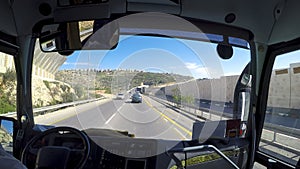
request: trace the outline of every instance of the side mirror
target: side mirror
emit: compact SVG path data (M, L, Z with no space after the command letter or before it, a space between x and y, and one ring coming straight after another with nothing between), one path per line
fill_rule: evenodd
M0 116L0 143L1 145L7 152L12 153L13 151L13 147L15 132L17 130L14 130L16 125L16 120L13 118L8 117L4 117Z

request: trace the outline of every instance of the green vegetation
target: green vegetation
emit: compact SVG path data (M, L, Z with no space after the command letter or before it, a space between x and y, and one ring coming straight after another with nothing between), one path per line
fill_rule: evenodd
M52 81L48 81L44 80L43 82L47 88L52 99L53 100L49 103L47 104L53 105L63 103L71 102L75 100L76 96L76 94L82 96L83 94L83 92L79 87L75 88L75 94L71 92L71 88L68 85L59 83L60 82ZM44 103L41 99L38 99L37 105L34 105L35 108L40 107L41 107L45 104Z
M50 88L49 81L44 81L46 80L43 81L46 87L50 90Z
M188 104L186 105L191 105L194 101L194 97L189 95L190 96L182 96L182 99L183 103Z
M145 72L139 72L137 73L136 73L131 82L130 87L130 88L141 85L142 81L143 83L143 84L151 86L152 85L156 86L168 83L175 82L176 80L172 75L168 74L157 73Z
M79 85L77 85L73 87L77 96L80 98L83 98L85 96L85 92L83 87Z
M0 98L0 114L3 114L4 113L16 111L16 105L12 104L9 103L11 102L7 99L9 98L2 95Z
M176 88L172 89L173 96L172 94L174 102L178 107L181 105L181 101L182 97L181 99L181 93L179 88L178 87L177 85Z
M1 79L2 79L0 87L0 114L6 113L9 112L16 111L16 98L14 90L16 90L16 73L14 70L10 70L10 69L5 72L6 73L0 74Z
M62 103L71 102L77 100L84 100L90 98L97 98L101 97L101 93L113 94L126 91L134 87L140 86L142 84L152 86L156 86L173 83L186 81L191 79L191 77L175 74L161 73L145 72L133 70L104 70L100 71L96 70L63 70L56 73L56 81L36 80L37 86L39 93L35 95L35 101L33 106L34 108ZM13 70L7 70L6 73L0 74L0 113L6 113L12 111L16 111L16 72ZM191 99L181 96L178 88L175 92L174 99L179 106L182 101L189 103ZM46 86L47 90L44 90Z
M46 80L43 81L45 85L48 89L50 92L50 94L53 100L51 104L52 105L57 104L59 101L56 100L55 97L59 92L57 88L51 88L50 86L50 82L48 81L44 81Z
M192 105L194 101L194 97L189 95L187 96L182 96L182 100L184 104L185 102L185 105L189 105L188 108L189 110L187 111L190 111L190 106Z
M63 100L62 102L64 103L68 102L72 102L76 96L75 97L74 93L70 93L66 92L68 93L62 93L61 96Z
M2 75L2 85L4 85L10 82L16 82L16 77L17 79L15 70L9 69L4 73Z
M178 86L177 86L170 91L172 91L172 95L174 104L176 104L178 108L179 107L183 104L186 105L192 105L194 101L194 97L190 95L186 95L186 96L181 95L181 92Z
M56 73L56 80L64 82L71 85L75 89L75 93L80 97L84 97L81 93L87 93L87 91L96 90L102 91L102 93L109 93L107 94L123 92L128 90L134 87L140 86L142 84L152 86L164 85L164 84L187 81L192 77L175 74L161 73L145 72L133 70L100 70L102 71L94 70L63 70ZM77 88L81 85L81 89Z

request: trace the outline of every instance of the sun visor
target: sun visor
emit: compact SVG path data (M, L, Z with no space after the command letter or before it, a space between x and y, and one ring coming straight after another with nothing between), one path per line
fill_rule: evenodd
M160 12L172 14L177 14L179 15L181 11L180 2L180 0L154 0L156 1L150 0L127 0L128 4L127 5L127 10L130 11L134 11L153 12Z
M92 18L94 19L109 18L110 16L110 7L109 3L100 3L102 4L97 4L77 6L57 7L55 11L54 12L54 22L77 21L80 20L88 20Z

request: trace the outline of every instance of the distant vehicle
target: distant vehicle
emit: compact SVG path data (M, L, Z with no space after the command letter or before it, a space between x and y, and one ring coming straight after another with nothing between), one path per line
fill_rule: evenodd
M131 98L132 99L132 103L142 103L142 98L140 94L138 93L134 93Z
M137 86L136 91L142 94L146 93L145 92L145 87L138 87Z
M118 95L117 93L116 99L123 100L125 97L125 95L121 93L119 93Z

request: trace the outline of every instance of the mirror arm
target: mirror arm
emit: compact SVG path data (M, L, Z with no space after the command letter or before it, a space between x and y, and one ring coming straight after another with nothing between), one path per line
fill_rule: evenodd
M236 169L239 169L239 167L229 158L216 147L212 145L199 145L201 146L188 147L179 149L175 149L168 151L168 153L172 159L176 162L176 165L180 160L173 154L177 153L181 153L194 152L198 152L199 150L206 149L212 149L218 154L231 165ZM179 163L180 165L182 164L180 163ZM179 166L178 166L179 168L181 167Z

